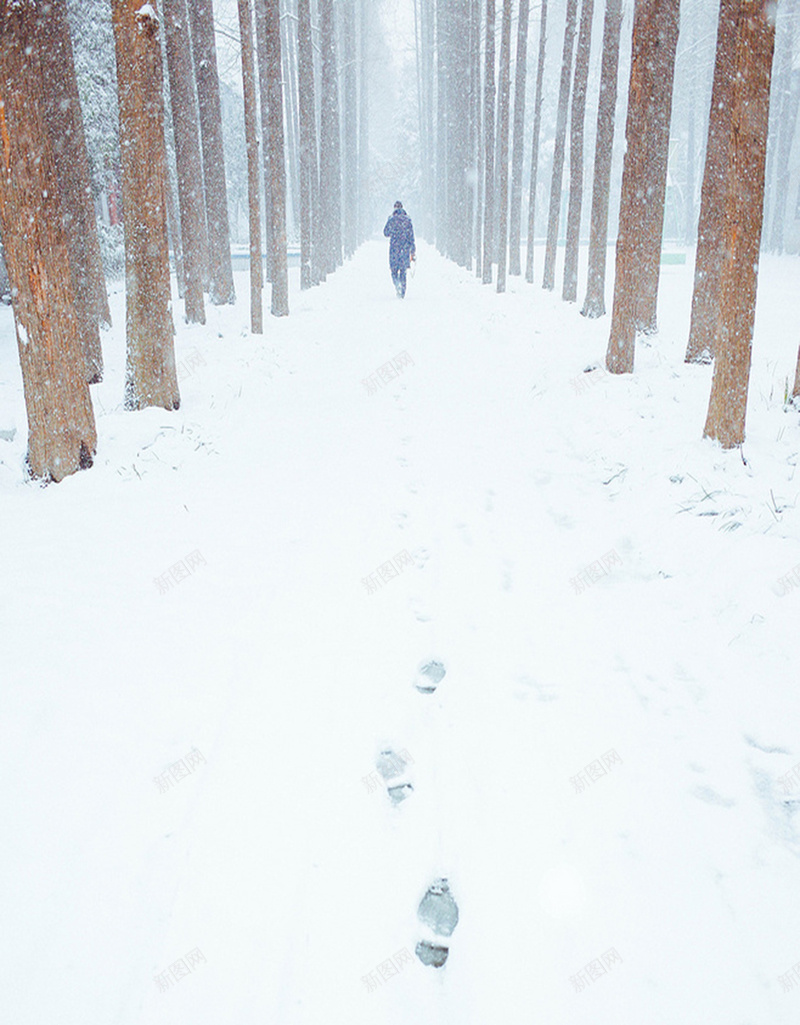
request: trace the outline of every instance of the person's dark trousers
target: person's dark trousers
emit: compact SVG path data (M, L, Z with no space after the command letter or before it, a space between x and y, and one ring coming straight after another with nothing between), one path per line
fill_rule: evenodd
M404 297L406 292L406 280L407 268L392 269L392 279L399 297Z

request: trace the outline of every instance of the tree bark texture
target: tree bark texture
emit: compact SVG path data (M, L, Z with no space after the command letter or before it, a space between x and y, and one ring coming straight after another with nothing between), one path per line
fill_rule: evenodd
M513 136L511 174L511 191L509 215L509 273L514 276L521 276L521 216L523 176L524 139L527 74L527 41L529 22L530 0L520 0L519 4L515 71Z
M319 0L321 59L320 164L320 203L321 225L320 239L323 253L323 269L325 273L333 272L342 263L341 188L341 153L335 20L333 0Z
M489 284L493 281L493 252L495 233L494 219L495 199L494 195L495 185L494 166L495 144L495 0L486 0L485 60L484 85L484 210L482 283Z
M745 437L745 423L757 289L758 265L762 226L771 72L775 31L769 0L738 0L735 58L730 129L730 154L723 214L723 255L720 286L720 313L715 341L715 364L704 436L718 440L724 449L741 445Z
M53 70L42 65L36 44L38 8L31 0L0 0L0 229L11 288L28 423L27 467L33 477L57 482L73 472L91 466L97 439L83 351L73 299L70 259L53 150L46 122L45 97Z
M611 329L606 359L607 369L615 374L633 372L636 331L652 333L655 329L663 223L674 64L679 22L679 0L636 0L634 18L625 153L616 255L616 270Z
M248 176L250 289L251 333L263 334L263 276L261 240L259 154L253 37L253 20L250 0L238 0L238 16L241 42L245 130Z
M314 282L312 271L312 254L314 218L311 213L314 193L313 184L317 176L317 155L313 57L311 23L311 0L298 0L298 71L300 210L301 270L301 289L309 289Z
M164 133L163 80L158 20L138 0L111 0L117 65L126 269L126 361L125 408L134 410L157 405L169 410L180 407L173 342L166 201L166 151Z
M617 96L618 67L622 16L621 0L607 0L605 13L600 91L598 105L587 277L587 290L582 313L585 317L596 318L605 315L605 285L610 189Z
M562 297L564 301L573 302L577 301L578 268L583 191L584 162L583 153L586 95L588 80L594 0L582 0L580 24L573 81L570 126L570 184Z
M232 272L226 178L222 133L221 110L214 30L214 16L212 0L189 0L188 5L190 17L191 37L197 92L202 149L207 226L209 249L210 301L215 305L235 303L235 294Z
M52 0L47 11L40 5L42 13L38 21L37 41L42 65L50 72L45 93L45 115L52 143L69 251L76 313L89 383L95 383L103 379L103 361L99 330L99 324L110 325L110 314L102 265L86 143L65 0Z
M183 263L185 316L188 323L206 323L203 293L208 261L208 246L197 104L192 66L187 0L164 0L164 15L167 63L176 159L178 203L180 214L180 237Z

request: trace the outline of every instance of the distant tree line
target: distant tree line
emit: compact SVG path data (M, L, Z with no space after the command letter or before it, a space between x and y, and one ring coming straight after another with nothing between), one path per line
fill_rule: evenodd
M562 299L577 302L585 165L584 142L586 114L595 118L584 316L595 318L606 314L606 254L611 235L612 178L617 98L628 100L624 138L616 141L622 160L613 295L606 366L613 374L633 372L636 335L655 333L677 67L682 68L687 136L682 145L686 173L684 238L697 243L688 362L715 362L705 434L728 448L742 444L744 433L760 247L783 251L791 153L800 104L800 71L794 70L794 22L799 0L781 0L778 9L778 55L772 84L776 5L766 0L718 0L715 29L696 0L684 0L690 36L679 65L680 0L633 0L628 88L619 89L623 11L622 0L604 0L596 111L586 111L595 11L594 0L539 1L537 60L528 59L531 0L414 0L422 171L429 200L425 229L441 252L503 293L509 275L522 275L521 232L524 193L528 194L526 281L534 281L534 248L542 151L550 158L542 288L555 290L560 234L564 235ZM707 29L716 33L712 86L708 93L699 217L695 207L695 164L700 141L695 126L706 69L696 60L697 34ZM545 140L543 132L543 91L551 78L556 95L555 122ZM548 61L547 36L553 14L557 14L561 62ZM528 107L528 63L535 71L532 110ZM792 395L800 398L800 351ZM529 147L527 191L523 179L525 142ZM569 170L566 195L563 178L568 154Z

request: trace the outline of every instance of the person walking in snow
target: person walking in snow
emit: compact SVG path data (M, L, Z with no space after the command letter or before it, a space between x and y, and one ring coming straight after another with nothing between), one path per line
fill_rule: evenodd
M406 275L411 260L415 260L415 238L411 219L403 208L402 202L398 200L395 204L393 213L388 220L384 229L384 235L390 239L389 258L392 279L399 298L404 298L406 291Z

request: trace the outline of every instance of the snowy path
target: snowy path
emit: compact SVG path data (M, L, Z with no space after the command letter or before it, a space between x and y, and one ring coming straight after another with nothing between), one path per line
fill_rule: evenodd
M773 583L800 562L798 415L782 411L775 368L791 364L795 342L764 321L754 374L749 465L699 442L711 370L681 365L687 271L665 272L661 337L639 351L636 376L617 381L583 367L602 360L608 321L588 324L557 299L517 282L500 298L426 247L404 303L392 296L383 243L369 243L322 288L294 296L291 318L268 322L265 340L248 337L244 276L236 310L211 309L206 329L178 327L178 359L192 364L178 414L121 412L124 331L117 327L107 341L108 378L97 390L100 448L95 468L46 491L19 484L24 429L7 311L0 311L1 399L20 433L0 451L5 698L1 747L6 833L0 864L11 910L0 956L16 988L9 1020L18 1025L107 1023L335 1025L546 1021L547 1025L780 1025L798 1020L798 993L783 993L776 978L800 959L796 917L788 898L800 885L798 825L774 780L800 761L795 647L798 593L778 598ZM422 937L415 909L436 876L447 876L462 915L442 971L411 963L384 980L378 967ZM398 807L365 784L383 747L408 750L414 793ZM411 686L419 663L433 657L448 673L432 696ZM621 959L579 993L569 979L612 948ZM414 362L369 395L361 381L404 351ZM362 580L405 551L415 562L370 594ZM162 794L153 780L195 749L205 759ZM570 779L612 750L620 760L578 794ZM197 949L192 973L161 992L154 978ZM191 553L192 573L163 594L154 582ZM610 554L607 573L577 594L571 580ZM780 297L797 264L776 264L766 287Z

